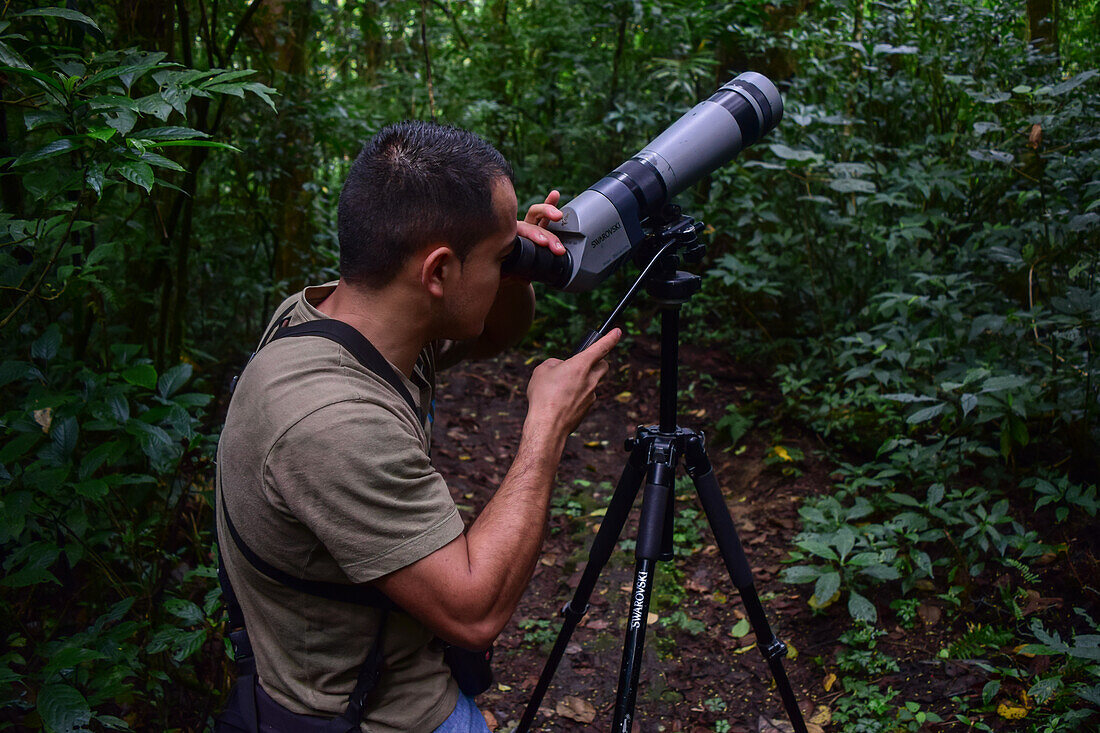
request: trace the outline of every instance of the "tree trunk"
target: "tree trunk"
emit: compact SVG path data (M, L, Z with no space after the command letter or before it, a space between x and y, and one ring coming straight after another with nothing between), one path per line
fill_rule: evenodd
M1058 28L1058 5L1057 0L1027 0L1027 7L1029 38L1029 42L1034 44L1045 52L1057 54L1059 49Z
M276 282L285 282L288 293L300 289L319 264L311 246L313 230L310 214L312 195L305 187L312 180L315 160L313 132L309 123L312 88L305 77L309 62L309 41L313 19L310 4L286 0L273 0L257 16L256 39L269 64L270 84L281 91L278 125L273 153L279 157L274 163L279 172L270 185L269 193L272 210L269 217L275 235L273 272Z

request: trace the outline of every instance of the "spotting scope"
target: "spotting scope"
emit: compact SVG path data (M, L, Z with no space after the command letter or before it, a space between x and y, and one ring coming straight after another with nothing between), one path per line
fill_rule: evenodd
M548 225L566 247L566 255L556 255L520 236L504 265L504 271L529 280L543 282L565 291L578 292L592 289L609 277L645 236L644 228L648 219L659 212L672 198L736 156L742 149L752 145L779 123L784 106L776 86L760 73L746 72L735 77L676 121L638 153L561 208L564 218Z

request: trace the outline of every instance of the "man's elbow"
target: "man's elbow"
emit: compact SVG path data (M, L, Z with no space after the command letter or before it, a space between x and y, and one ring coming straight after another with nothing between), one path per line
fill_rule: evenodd
M491 612L479 618L470 618L456 619L444 629L436 629L437 635L447 643L467 649L478 651L488 649L500 634L511 616Z

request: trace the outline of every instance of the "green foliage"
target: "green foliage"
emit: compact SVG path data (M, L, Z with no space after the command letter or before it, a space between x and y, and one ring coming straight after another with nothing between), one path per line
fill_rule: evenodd
M1100 643L1097 625L1083 609L1075 609L1085 633L1073 632L1070 642L1064 641L1062 634L1047 629L1040 619L1031 619L1028 633L1034 642L1013 648L1009 645L1016 639L1014 630L984 626L971 626L966 635L941 652L941 657L980 660L976 663L991 677L983 688L979 704L975 710L1019 721L1016 729L1030 733L1060 730L1085 730L1100 710ZM1037 658L1047 658L1050 662L1037 666L1028 662ZM971 719L969 715L958 714L963 723Z
M833 495L810 498L784 579L812 586L811 603L823 614L842 602L860 633L888 615L912 625L924 600L967 613L994 568L1026 586L1043 582L1048 560L1061 552L1049 526L1077 527L1096 516L1100 237L1096 1L1057 3L1058 43L1029 42L1027 8L1009 2L761 3L607 2L570 5L396 2L204 5L187 0L135 15L122 5L9 8L0 24L3 116L0 140L0 382L5 389L0 481L3 611L17 621L0 660L0 679L22 724L58 729L126 727L165 728L171 690L212 686L192 665L218 617L209 553L207 489L222 376L242 362L275 298L300 284L336 276L335 196L360 141L385 122L428 116L475 129L500 148L515 166L521 208L559 187L567 200L614 167L735 72L752 68L777 80L785 96L785 120L768 138L679 198L687 211L707 222L710 251L704 289L685 309L687 338L773 370L783 402L766 416L755 405L731 406L715 427L734 446L757 424L800 419L842 458ZM1082 724L1080 699L1095 704L1095 670L1068 650L1089 648L1091 632L1042 618L1052 665L1037 679L1006 653L1027 635L1019 587L1001 587L996 598L1013 641L960 638L996 656L1006 691L959 715L985 727L1009 689L1046 699L1028 719L1034 730ZM851 667L833 719L846 730L912 730L935 720L928 711L858 676L857 653L867 660L876 636L851 638ZM561 356L606 313L629 282L625 271L589 294L541 292L535 337L543 350ZM557 494L554 525L589 536L586 519L603 504L579 484ZM680 569L660 573L654 601L668 624L692 631ZM678 511L675 529L680 561L703 546L698 515ZM805 457L777 439L767 461L786 476L798 476ZM624 319L630 336L654 328L654 306L642 305ZM694 375L684 392L713 387L708 375Z
M0 545L5 555L2 610L8 618L36 619L8 637L8 647L22 650L5 658L3 675L9 683L5 704L21 710L34 707L47 727L63 731L95 721L106 727L125 727L114 714L119 705L163 700L165 680L206 642L218 610L216 590L207 592L205 610L182 598L159 599L170 574L185 561L185 549L168 535L178 515L190 511L195 496L189 480L213 447L213 439L201 433L199 415L211 396L185 390L193 369L185 363L159 373L135 346L112 344L109 363L95 369L74 360L53 326L32 342L27 361L5 361L0 366L6 389L22 396L19 404L1 416L4 448L0 452L0 498L3 510ZM77 597L88 622L41 612L41 607L71 603ZM208 589L210 568L189 571L180 584L180 593L198 571Z

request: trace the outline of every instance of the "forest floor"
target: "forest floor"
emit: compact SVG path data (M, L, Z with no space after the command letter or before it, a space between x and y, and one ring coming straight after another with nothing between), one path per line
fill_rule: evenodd
M684 344L680 353L680 426L704 430L716 476L742 542L772 629L790 648L784 664L811 733L836 728L828 724L838 698L848 693L837 679L837 653L845 649L839 638L852 624L843 602L815 611L807 605L813 586L781 583L778 575L800 525L798 509L805 496L832 492L834 469L816 435L781 419L782 398L772 380L717 349ZM632 730L734 733L785 733L792 731L771 675L745 619L745 608L727 573L692 486L681 468L674 518L675 559L658 564ZM573 596L608 502L629 455L622 446L638 425L658 422L659 344L651 337L637 337L611 355L612 370L599 388L597 403L566 447L551 508L550 532L528 592L495 646L495 685L478 699L492 730L508 733L521 718L561 625L559 611ZM440 375L434 436L435 459L468 523L486 503L510 466L526 411L525 386L538 359L515 353L490 362L462 364ZM590 610L574 634L535 719L536 731L610 731L613 714L633 575L637 504L592 595ZM894 658L898 666L875 680L882 691L897 691L892 705L915 704L942 717L942 722L906 726L905 730L966 730L955 718L961 698L977 708L988 676L979 662L943 658L939 652L975 624L1004 612L994 600L959 612L928 593L915 618L902 625L885 598L874 598L883 630L876 653ZM1093 605L1082 578L1100 570L1098 539L1083 523L1057 523L1039 513L1032 517L1070 551L1043 570L1045 597L1029 590L1023 614ZM735 448L717 437L715 427L729 406L750 403L767 427L750 431ZM1006 573L976 579L975 596L996 600L999 587L1013 583ZM776 459L778 444L805 457L795 465ZM981 716L997 731L1011 730L1017 721ZM1050 658L1032 655L1030 674L1042 674Z
M675 560L659 564L636 706L635 731L790 731L769 670L751 632L745 634L744 607L724 567L690 481L677 483ZM792 426L784 429L784 444L802 448L806 458L795 472L764 462L775 435L750 433L735 450L713 439L715 425L729 404L741 404L747 394L767 408L781 399L775 388L719 350L688 347L680 348L681 426L704 430L716 476L743 543L774 632L791 647L785 666L808 721L827 722L829 702L842 693L836 686L827 692L827 672L811 658L832 659L847 613L815 613L806 605L810 587L780 583L782 562L799 527L798 506L804 496L830 490L830 466L816 458L816 439ZM495 685L478 700L493 730L508 731L520 719L560 626L559 610L573 595L606 506L628 457L622 445L638 425L658 421L659 343L642 337L611 355L612 371L600 387L597 404L567 445L558 475L549 536L529 590L495 647ZM526 410L524 388L537 360L514 354L489 362L459 365L441 375L434 443L435 458L468 522L482 509L510 465ZM536 718L536 729L551 731L609 730L615 701L633 571L638 509L636 504L616 550L597 583L589 612L574 634ZM924 701L925 709L978 682L950 678L934 680L914 662L890 683L909 700ZM918 659L934 658L941 642L935 627L928 625L883 639L891 654Z

